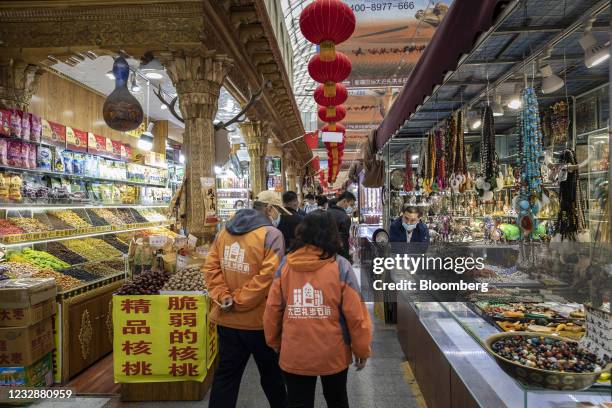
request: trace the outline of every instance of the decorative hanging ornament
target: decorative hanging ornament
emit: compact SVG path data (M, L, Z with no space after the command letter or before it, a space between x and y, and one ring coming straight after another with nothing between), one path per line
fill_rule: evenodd
M313 131L315 132L309 132L304 135L304 140L306 144L310 149L314 149L318 147L318 131Z
M326 122L338 122L344 119L346 115L346 109L341 105L337 106L327 106L329 107L320 106L318 110L318 116L321 121Z
M324 97L334 97L336 93L336 83L340 83L348 78L351 72L352 66L348 57L344 54L340 52L336 52L336 58L332 61L323 61L319 54L314 55L308 63L308 72L312 79L324 85Z
M314 94L314 98L317 104L323 106L334 106L343 104L347 100L348 96L348 92L346 87L339 83L335 83L335 95L331 97L324 96L324 86L320 85L315 89Z
M336 132L343 133L343 135L346 131L346 127L339 123L332 122L322 127L322 132Z
M127 61L121 55L114 60L112 72L115 78L115 88L112 92L106 99L103 106L103 117L107 125L111 128L118 131L129 131L137 128L143 122L143 110L139 102L130 92L127 87L130 70Z
M320 45L321 55L322 59L328 61L334 60L336 56L335 45L339 44L347 40L351 36L355 29L356 19L351 7L339 0L316 0L305 7L300 15L299 23L301 32L306 39L312 43Z

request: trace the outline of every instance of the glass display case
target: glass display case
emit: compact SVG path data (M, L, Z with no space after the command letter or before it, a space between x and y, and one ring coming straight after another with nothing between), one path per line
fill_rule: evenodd
M527 407L539 408L546 407L602 407L612 399L609 385L596 385L585 391L559 391L526 387L505 373L486 350L483 345L486 338L499 331L462 303L428 302L408 302L397 306L400 314L414 313L416 322L420 326L415 331L423 330L434 347L450 366L453 401L459 400L458 395L463 395L472 403L465 406L477 405L484 407L508 408ZM430 355L426 352L420 352L421 356L413 356L418 368L420 358L424 360L423 364L434 365L439 356ZM401 338L406 327L400 327L408 321L404 316L398 316L398 333ZM422 376L419 381L422 390L428 388ZM439 383L440 378L432 378L431 381ZM463 385L466 389L461 392L459 385ZM402 301L398 295L398 302L407 302L406 298Z

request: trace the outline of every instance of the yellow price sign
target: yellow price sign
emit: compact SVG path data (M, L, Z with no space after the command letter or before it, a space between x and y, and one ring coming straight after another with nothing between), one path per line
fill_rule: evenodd
M137 295L123 296L117 295L113 296L114 356L114 382L127 383L185 381L203 381L207 372L207 354L210 346L207 339L209 330L207 318L207 300L205 295L175 295Z

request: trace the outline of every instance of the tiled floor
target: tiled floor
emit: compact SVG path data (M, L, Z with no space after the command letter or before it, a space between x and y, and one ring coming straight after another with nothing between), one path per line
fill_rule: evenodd
M403 356L397 340L394 326L385 325L374 319L373 356L364 370L357 372L351 367L348 380L349 398L351 407L358 408L418 408L417 403L411 393L409 385L404 381L402 366ZM82 408L154 408L193 407L203 408L208 407L207 397L202 401L188 403L182 402L174 402L122 403L116 398L80 398L67 403L37 403L35 408ZM238 403L239 408L263 408L268 407L267 401L259 385L259 375L252 359L248 364L241 386ZM318 383L316 407L326 407L321 388Z

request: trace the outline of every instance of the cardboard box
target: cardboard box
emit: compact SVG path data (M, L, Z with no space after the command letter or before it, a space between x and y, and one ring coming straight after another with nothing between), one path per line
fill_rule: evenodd
M53 383L52 374L53 365L52 362L52 353L48 353L42 358L33 364L28 366L0 367L0 386L12 386L35 387L48 387Z
M56 302L54 296L42 302L28 307L18 308L4 308L1 300L0 303L0 327L11 327L28 326L33 325L45 319L54 315L56 311Z
M19 279L11 279L0 281L0 308L6 309L11 308L27 308L45 301L56 296L57 292L57 286L54 278L23 278Z
M0 367L21 366L28 366L41 359L44 355L54 350L53 318L48 318L34 325L26 327L20 327L0 328Z

